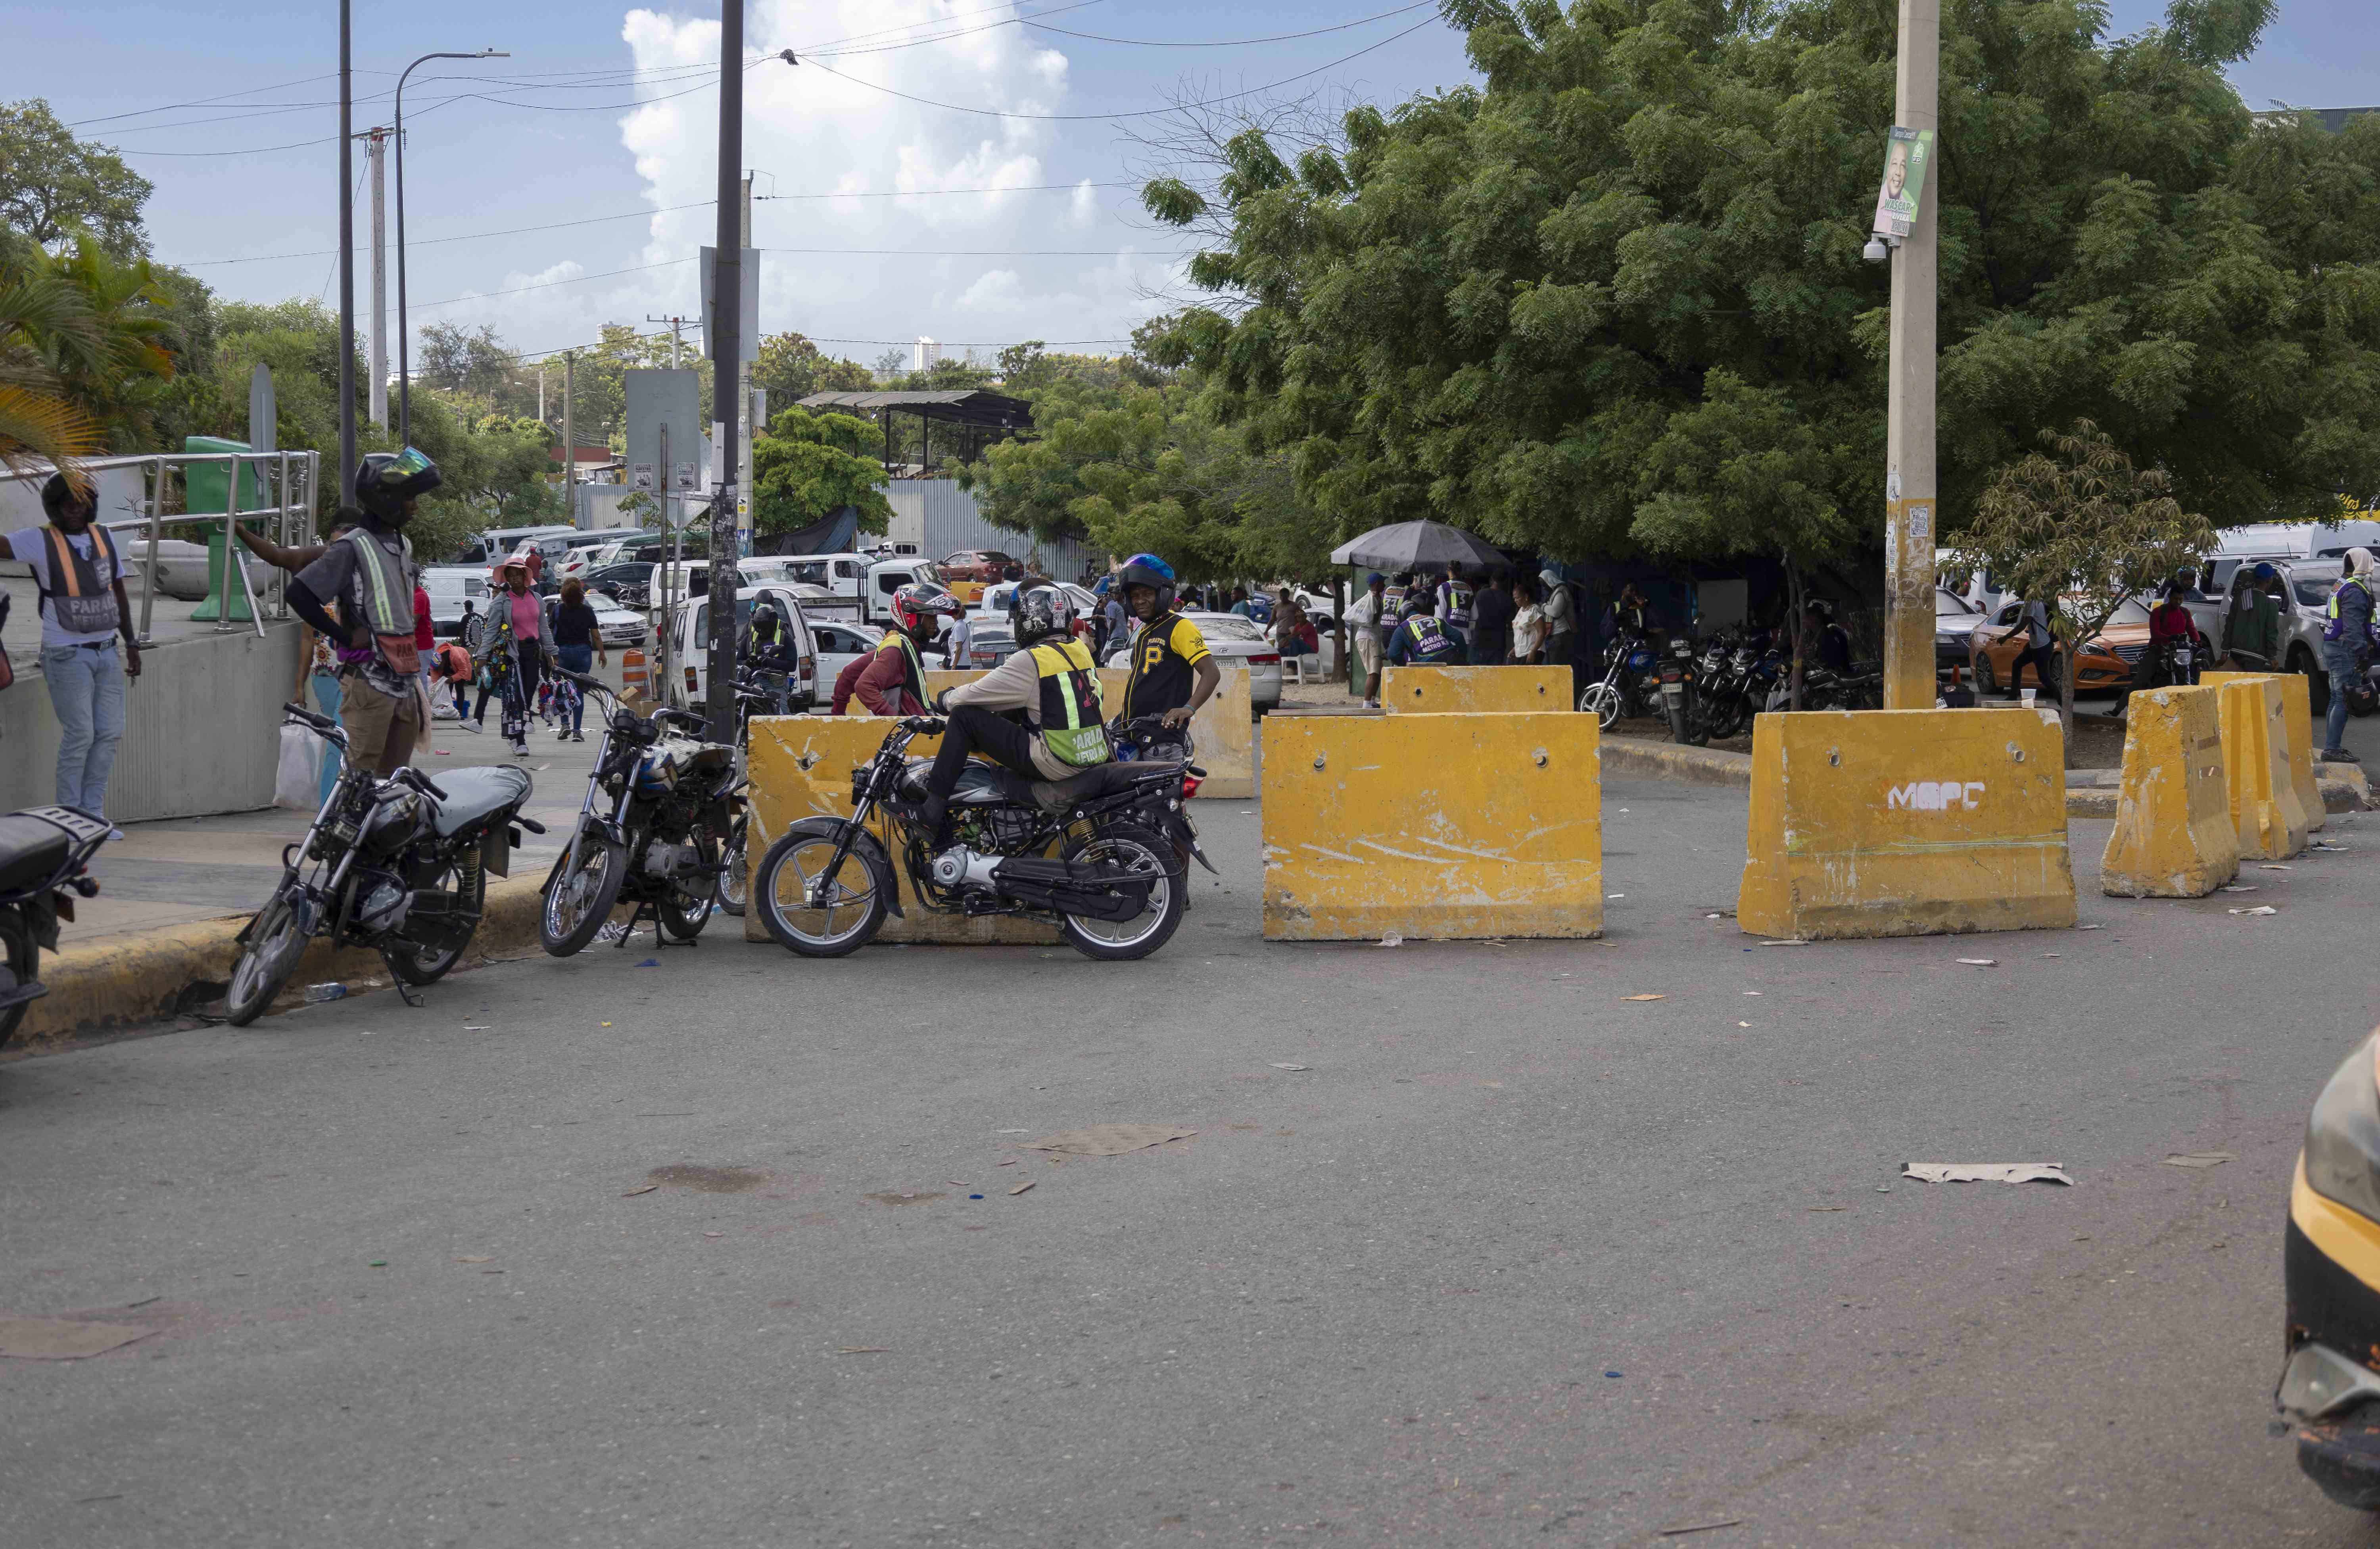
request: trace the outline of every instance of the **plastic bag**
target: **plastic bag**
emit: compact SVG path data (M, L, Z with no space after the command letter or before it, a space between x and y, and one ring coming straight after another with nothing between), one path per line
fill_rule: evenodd
M320 747L318 739L305 727L294 724L282 726L274 800L274 806L311 811L320 805Z

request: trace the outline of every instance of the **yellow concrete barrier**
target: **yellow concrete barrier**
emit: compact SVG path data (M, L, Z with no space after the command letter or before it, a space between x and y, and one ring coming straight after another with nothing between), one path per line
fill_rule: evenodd
M894 725L889 718L803 716L757 717L750 724L748 750L750 819L747 850L756 896L759 867L768 847L794 823L811 816L850 818L852 772L873 757ZM892 855L903 915L888 915L876 939L884 942L957 944L1050 943L1059 940L1056 925L1005 916L971 918L929 911L916 898L896 848ZM747 940L771 941L754 896L743 921ZM939 738L917 738L909 744L909 756L930 757L939 748Z
M2307 841L2307 817L2292 781L2288 753L2285 699L2281 683L2272 675L2246 675L2219 686L2221 734L2227 774L2229 809L2243 860L2285 860L2303 849Z
M1738 919L1744 932L1789 939L1850 938L2071 926L2077 914L2068 848L2062 739L2057 722L2025 709L1766 714L1755 718L1747 860L1739 892Z
M1393 717L1275 716L1265 723L1263 934L1269 940L1374 940L1391 933L1416 938L1589 937L1602 933L1599 736L1594 716L1550 713L1531 714L1445 714Z
M2263 674L2210 672L2202 675L2200 686L2217 686L2255 677L2268 677L2281 687L2291 784L2306 814L2308 832L2321 831L2326 824L2326 809L2314 770L2314 727L2311 710L2310 681L2305 675L2295 673Z
M2204 897L2237 876L2240 867L2240 841L2229 812L2217 687L2172 687L2130 695L2122 777L2114 829L2102 858L2102 891L2111 896Z
M1196 762L1208 773L1198 796L1245 799L1256 794L1254 756L1255 739L1248 670L1244 667L1223 665L1217 690L1191 719ZM1111 717L1121 713L1129 675L1124 669L1102 668L1099 674L1106 713ZM925 676L929 697L985 676L980 670L929 670Z
M1572 678L1570 669L1526 666L1391 666L1385 668L1380 701L1388 712L1435 713L1530 713L1572 710L1569 694Z

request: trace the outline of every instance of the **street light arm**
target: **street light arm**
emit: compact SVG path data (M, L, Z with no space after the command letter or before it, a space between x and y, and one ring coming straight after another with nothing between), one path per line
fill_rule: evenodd
M396 143L396 220L399 384L399 445L409 445L409 334L405 233L405 143L402 100L405 84L414 67L434 59L473 59L511 56L509 52L491 48L474 53L447 52L429 53L410 62L400 75L395 95L395 132Z

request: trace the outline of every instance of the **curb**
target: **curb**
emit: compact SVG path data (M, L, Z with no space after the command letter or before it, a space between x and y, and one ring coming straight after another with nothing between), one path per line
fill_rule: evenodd
M246 913L72 945L55 956L44 953L39 972L51 993L32 1004L6 1052L11 1055L58 1045L86 1036L146 1025L175 1016L183 993L192 984L225 982L237 955L237 936L251 916ZM480 925L458 970L539 947L540 893L545 868L492 882ZM319 941L310 944L274 1007L276 1011L302 1004L305 985L335 980L355 987L382 987L392 982L379 954L350 947L334 950Z
M1749 754L1655 741L1634 737L1607 736L1600 740L1603 772L1750 790L1753 761Z

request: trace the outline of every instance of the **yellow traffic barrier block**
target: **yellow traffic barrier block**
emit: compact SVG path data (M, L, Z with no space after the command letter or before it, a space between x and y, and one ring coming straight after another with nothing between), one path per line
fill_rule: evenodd
M2217 687L2172 687L2130 695L2121 785L2113 833L2103 855L2102 891L2109 896L2204 897L2237 876L2240 867L2240 841L2229 812Z
M756 889L760 864L769 846L794 823L814 816L850 818L852 773L874 756L896 723L888 718L804 716L755 717L748 735L749 864ZM888 914L876 939L886 942L949 944L1055 943L1059 938L1056 925L1008 916L969 918L927 910L911 888L897 848L890 845L902 915ZM746 940L771 941L754 896L744 918ZM920 737L909 743L909 756L929 757L939 749L939 739ZM880 819L870 826L883 838Z
M1255 738L1248 669L1224 665L1216 691L1194 715L1190 726L1196 762L1208 773L1197 794L1201 797L1248 799L1256 794L1254 750ZM1129 672L1119 668L1101 668L1099 674L1105 713L1111 719L1122 713ZM985 676L981 670L929 670L924 675L929 698Z
M2307 819L2291 778L2287 747L2286 703L2281 684L2273 675L2247 675L2219 686L2221 737L2226 765L2229 809L2243 860L2286 860L2304 848L2307 841Z
M1378 939L1391 933L1417 938L1593 937L1602 933L1599 732L1594 716L1549 713L1527 714L1444 714L1392 717L1276 716L1265 722L1263 935L1279 941Z
M2292 672L2271 674L2209 672L2201 676L2200 686L2217 686L2254 677L2267 677L2280 685L2283 700L2288 752L2292 787L2305 813L2309 832L2320 831L2326 825L2326 810L2314 771L2314 727L2311 710L2310 681L2305 675Z
M2068 848L2062 738L2057 722L2029 710L1765 713L1755 719L1747 859L1740 887L1738 919L1744 932L1787 939L1852 938L2072 926L2077 908Z
M1388 712L1431 713L1530 713L1572 710L1569 695L1572 675L1568 668L1503 665L1461 666L1390 666L1385 669L1380 701Z

